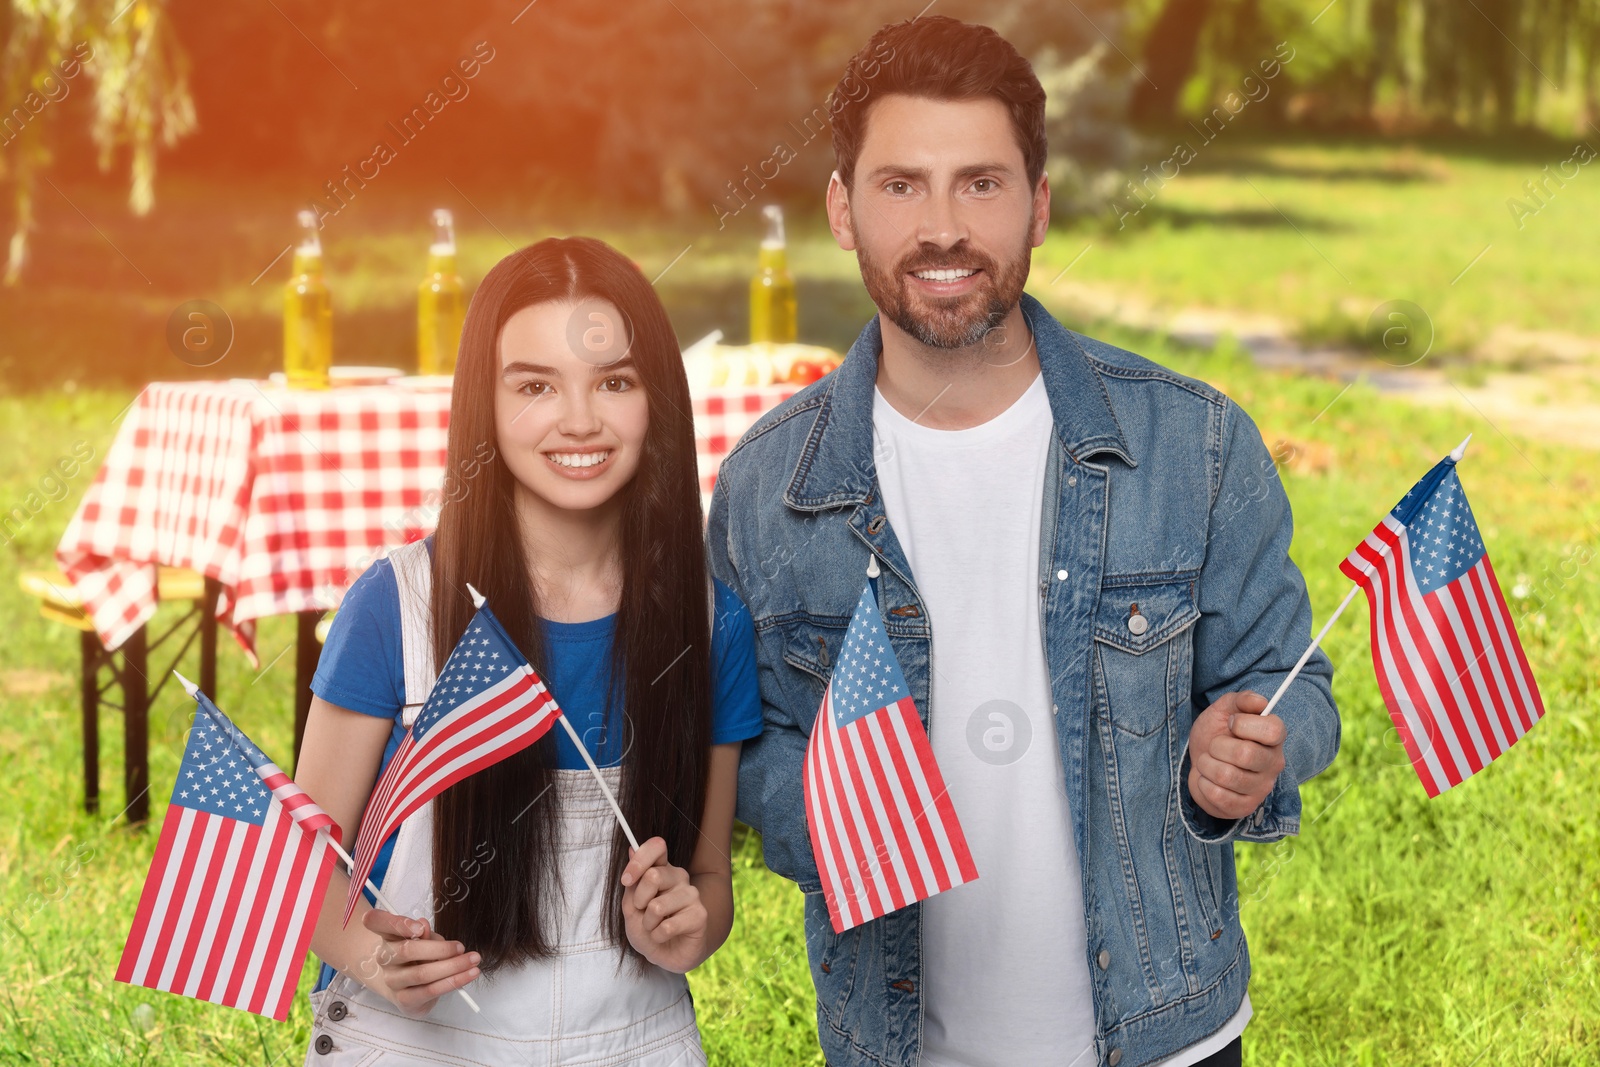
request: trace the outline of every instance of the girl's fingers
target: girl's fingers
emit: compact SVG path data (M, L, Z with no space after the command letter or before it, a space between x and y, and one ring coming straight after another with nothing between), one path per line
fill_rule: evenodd
M389 954L388 958L391 964L400 965L432 962L446 959L463 954L465 950L463 943L436 938L427 940L411 939L388 943Z
M686 935L699 936L704 934L707 921L707 913L705 907L698 900L687 907L663 920L649 935L656 944L664 944L680 936Z
M420 963L400 969L393 983L399 988L409 988L434 985L441 981L453 978L469 970L476 973L480 959L478 953L464 953L441 960Z
M666 861L666 844L663 838L657 836L644 841L638 849L633 852L629 862L625 867L619 879L624 886L632 886L651 868Z
M373 908L364 913L362 922L367 929L386 938L401 939L426 938L438 938L425 920L415 919L379 909Z
M643 926L646 932L654 931L661 922L698 902L699 896L698 890L691 884L680 884L660 893L644 907Z
M631 902L633 907L642 911L659 895L678 886L690 882L686 870L668 865L659 865L650 868L642 875L637 885L631 889Z

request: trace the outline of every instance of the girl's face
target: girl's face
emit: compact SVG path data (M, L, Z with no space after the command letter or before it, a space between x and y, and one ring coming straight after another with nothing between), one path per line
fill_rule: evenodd
M518 310L504 323L499 342L501 377L496 393L497 440L501 456L523 489L551 507L574 511L590 510L608 503L637 472L648 423L647 395L628 351L623 317L609 301L590 299L579 302L544 302Z

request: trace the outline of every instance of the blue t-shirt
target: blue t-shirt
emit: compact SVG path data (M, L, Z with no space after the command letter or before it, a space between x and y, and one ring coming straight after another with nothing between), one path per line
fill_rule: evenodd
M332 623L310 688L329 704L394 721L378 777L402 742L405 731L401 718L405 689L398 586L392 565L382 558L367 569L348 590ZM547 660L543 680L599 767L618 765L625 750L622 709L618 705L605 715L616 615L576 624L543 620ZM748 740L762 732L762 710L757 686L753 619L736 593L715 579L715 614L711 645L711 744ZM557 747L556 767L581 770L587 766L565 730L550 731ZM381 886L396 840L392 834L376 857L370 880ZM332 969L324 965L319 990L331 980Z

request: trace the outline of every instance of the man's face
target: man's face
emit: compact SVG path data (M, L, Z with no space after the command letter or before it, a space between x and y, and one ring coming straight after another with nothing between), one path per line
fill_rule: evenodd
M890 93L871 104L855 171L854 188L846 192L836 175L827 191L830 222L841 248L856 251L865 286L881 314L922 344L938 348L959 348L978 343L1016 307L1028 275L1031 249L1042 243L1048 223L1048 187L1043 175L1036 189L1028 183L1024 159L1005 106L993 98L952 102Z

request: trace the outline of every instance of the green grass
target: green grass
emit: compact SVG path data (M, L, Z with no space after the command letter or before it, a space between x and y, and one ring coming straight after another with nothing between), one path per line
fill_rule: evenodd
M1471 418L1409 407L1358 386L1336 400L1338 384L1265 374L1232 352L1193 353L1148 337L1105 336L1221 385L1252 411L1269 442L1286 441L1296 456L1283 473L1298 521L1293 553L1307 576L1319 622L1345 591L1336 562L1435 459L1471 430L1476 434L1462 474L1542 687L1548 715L1507 754L1465 785L1429 801L1397 744L1371 674L1364 611L1348 611L1330 640L1343 728L1342 750L1328 771L1303 787L1303 832L1296 839L1237 848L1240 891L1254 969L1246 1056L1253 1067L1577 1065L1600 1064L1600 829L1594 816L1594 787L1600 776L1593 665L1600 656L1599 546L1591 454L1509 440ZM103 722L103 815L81 813L75 635L43 622L17 590L12 570L45 563L85 484L80 476L62 500L47 503L6 553L0 583L0 752L8 769L0 847L0 1060L46 1064L269 1064L299 1062L309 1037L309 1007L299 999L286 1025L111 980L156 837L109 818L121 804L119 731L113 715ZM737 924L728 945L692 978L705 1042L714 1064L819 1064L798 892L762 867L755 835L740 836L736 857ZM82 390L0 400L12 446L0 461L0 502L20 501L79 439L103 455L130 390ZM217 699L266 750L286 759L291 739L290 656L258 678L225 641ZM152 712L152 822L158 826L180 754L186 700L169 687ZM292 624L273 618L259 628L263 663L289 646ZM130 1013L147 1003L154 1027L143 1031Z
M1369 314L1387 300L1410 300L1428 313L1437 331L1434 355L1470 353L1496 326L1558 331L1600 339L1600 302L1591 297L1600 281L1600 259L1581 251L1600 245L1600 161L1568 164L1569 179L1550 179L1538 203L1523 189L1572 158L1576 140L1484 149L1467 146L1385 142L1244 141L1230 128L1207 145L1191 130L1179 133L1194 150L1194 160L1140 201L1124 190L1115 203L1130 214L1121 230L1112 209L1055 235L1035 258L1035 277L1053 278L1089 245L1066 279L1131 294L1175 310L1192 305L1270 314L1286 320L1305 338L1362 347ZM1507 207L1514 197L1537 209L1533 215ZM1600 134L1586 130L1591 151L1600 151ZM1170 147L1147 160L1155 174Z

